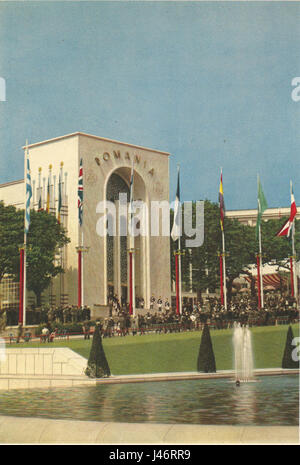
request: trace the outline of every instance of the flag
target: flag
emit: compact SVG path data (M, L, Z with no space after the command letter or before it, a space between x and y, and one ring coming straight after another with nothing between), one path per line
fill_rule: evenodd
M180 176L179 169L178 167L178 171L177 188L175 201L174 212L174 216L173 225L172 229L171 234L172 239L175 241L179 239L181 235L181 216L180 195Z
M130 184L130 198L129 202L130 204L130 208L132 208L133 196L133 191L134 175L134 164L132 163L131 175Z
M132 164L130 180L129 193L129 206L128 225L128 229L130 237L130 244L129 248L133 248L133 230L134 226L132 220L132 215L133 205L132 207L133 199L134 179L134 162L133 160Z
M30 222L30 202L32 195L31 179L30 170L29 158L27 158L26 180L26 197L25 216L25 234L27 234L29 230Z
M259 228L261 223L261 219L265 210L267 209L268 205L261 186L259 178L258 179L258 210L256 226L256 238L258 238L259 234Z
M62 203L61 186L61 172L59 175L58 193L58 222L60 225L61 221L61 211Z
M83 220L83 162L81 157L80 162L79 174L78 185L78 213L79 223L81 227Z
M46 208L47 213L51 212L50 211L50 180L48 175L47 195Z
M290 233L293 225L294 219L297 213L297 209L294 196L292 185L291 186L291 204L290 215L289 219L285 222L281 229L277 232L276 236L285 236L290 237Z
M223 191L222 170L221 172L221 176L219 190L219 200L220 216L220 220L221 230L224 231L224 223L225 211L225 207Z

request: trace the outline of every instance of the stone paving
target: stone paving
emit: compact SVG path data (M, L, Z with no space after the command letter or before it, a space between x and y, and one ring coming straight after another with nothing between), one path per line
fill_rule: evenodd
M118 444L175 444L187 445L194 444L231 444L235 445L256 444L275 444L280 445L299 444L299 427L261 426L201 425L194 425L135 423L123 423L86 421L56 420L41 418L32 418L0 416L0 444Z

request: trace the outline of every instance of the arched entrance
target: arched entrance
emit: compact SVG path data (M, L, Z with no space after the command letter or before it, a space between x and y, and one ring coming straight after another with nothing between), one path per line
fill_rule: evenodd
M129 202L130 192L131 167L122 167L112 172L108 178L106 185L106 200L114 203L116 211L116 236L107 235L106 240L106 256L107 298L111 295L116 295L120 302L128 302L129 296L129 280L128 259L129 239L128 235L120 235L120 222L127 222L127 218L120 213L119 194L127 195L127 202ZM139 235L134 238L134 280L135 284L134 289L135 300L137 304L142 297L148 303L150 296L149 246L149 239L148 234L141 236ZM141 176L135 170L134 175L134 182L133 199L142 201L148 204L148 201L146 193L145 184Z

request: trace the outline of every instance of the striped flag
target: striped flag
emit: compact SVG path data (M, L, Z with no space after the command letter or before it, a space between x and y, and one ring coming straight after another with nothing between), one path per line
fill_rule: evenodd
M256 238L260 237L259 236L259 229L261 222L262 217L264 212L267 208L268 207L266 199L263 192L259 177L258 178L258 210L256 226Z
M223 184L222 175L222 171L221 169L221 174L219 190L219 200L220 216L220 220L221 230L224 231L224 223L225 211L225 207L223 191Z
M80 162L79 174L78 185L78 214L79 222L80 226L82 226L83 220L83 161L81 157Z
M285 222L281 229L280 229L276 235L277 236L287 236L289 239L292 228L295 217L297 213L297 209L294 196L292 185L291 186L291 204L290 215L289 219Z
M46 206L46 210L48 214L50 211L50 180L48 175L47 195Z
M30 202L32 195L31 179L30 170L29 158L27 158L26 180L26 198L25 217L25 234L27 234L29 230L30 222Z
M174 212L174 216L173 225L171 233L171 238L172 236L173 241L175 241L179 239L181 235L181 216L180 195L180 174L179 167L178 167L177 188L175 201Z
M58 193L58 222L60 225L61 221L61 212L62 202L61 185L61 172L59 175Z

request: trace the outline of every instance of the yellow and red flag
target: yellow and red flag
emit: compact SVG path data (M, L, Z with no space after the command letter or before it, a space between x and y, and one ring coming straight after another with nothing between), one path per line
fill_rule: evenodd
M221 174L219 192L219 198L220 216L220 220L221 230L224 231L224 223L225 211L225 207L223 191L223 184L222 175L222 171L221 169Z

